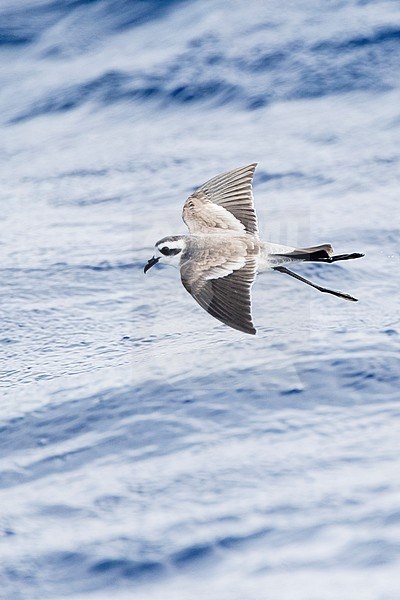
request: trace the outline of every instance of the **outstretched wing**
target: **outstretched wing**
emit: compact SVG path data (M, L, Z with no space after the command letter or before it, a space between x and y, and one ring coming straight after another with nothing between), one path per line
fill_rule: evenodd
M204 309L211 315L225 324L244 333L255 334L256 330L253 325L251 311L251 288L256 276L256 261L254 257L246 254L245 245L238 244L235 251L231 248L223 248L216 261L217 252L210 257L209 253L198 251L182 257L181 268L181 279L184 286L197 302Z
M257 235L257 219L254 207L252 189L252 180L257 163L254 163L217 176L208 181L197 190L186 200L183 209L182 217L191 234L220 232L225 231L245 232Z

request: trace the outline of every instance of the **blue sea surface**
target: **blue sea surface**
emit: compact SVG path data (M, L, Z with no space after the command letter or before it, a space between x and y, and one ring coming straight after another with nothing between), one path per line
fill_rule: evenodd
M0 589L1 600L167 600L398 600L400 596L400 218L400 3L389 0L278 1L210 0L0 0ZM337 252L365 252L363 260L329 265L300 265L298 272L318 283L357 296L359 303L342 302L278 273L261 274L253 288L253 314L258 336L246 336L219 323L199 307L181 285L177 270L156 266L144 277L143 267L160 237L187 232L180 216L184 200L197 187L216 174L253 162L259 162L253 186L262 239L303 246L332 242Z

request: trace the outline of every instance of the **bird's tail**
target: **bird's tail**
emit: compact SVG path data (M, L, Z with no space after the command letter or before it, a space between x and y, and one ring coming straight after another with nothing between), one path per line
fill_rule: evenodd
M301 261L326 262L330 263L340 261L360 258L365 255L361 253L354 253L337 255L333 255L333 247L329 244L325 244L307 248L297 248L291 252L285 253L275 254L275 256L280 256L282 257L296 259Z

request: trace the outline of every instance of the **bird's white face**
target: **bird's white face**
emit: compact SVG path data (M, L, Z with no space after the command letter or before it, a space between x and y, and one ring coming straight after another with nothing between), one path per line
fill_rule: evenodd
M179 268L181 256L185 246L185 238L182 236L170 236L158 241L155 246L157 252L155 256L149 260L144 270L145 274L152 266L159 262Z
M182 252L185 247L185 242L184 238L177 238L177 236L173 236L175 237L165 238L157 242L155 247L159 254L159 260L166 264L178 267L180 262Z

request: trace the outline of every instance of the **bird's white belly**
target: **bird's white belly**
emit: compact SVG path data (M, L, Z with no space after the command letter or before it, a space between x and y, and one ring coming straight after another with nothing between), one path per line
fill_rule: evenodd
M266 271L275 267L284 265L292 262L297 259L281 256L278 255L292 252L296 248L292 247L268 242L263 242L260 247L260 251L258 257L258 272Z

